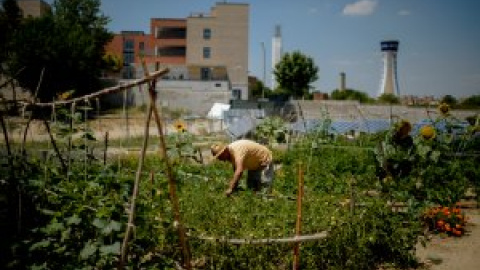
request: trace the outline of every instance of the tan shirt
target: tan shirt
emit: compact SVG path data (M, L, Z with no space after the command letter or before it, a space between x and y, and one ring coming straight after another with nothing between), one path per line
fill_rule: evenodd
M272 162L272 152L266 147L262 145L252 141L248 140L238 140L228 145L229 150L236 162L241 161L243 166L246 170L257 170L268 165L268 164Z

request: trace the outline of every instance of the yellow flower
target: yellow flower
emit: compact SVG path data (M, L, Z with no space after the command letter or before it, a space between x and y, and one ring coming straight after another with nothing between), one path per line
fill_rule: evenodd
M436 132L433 126L429 125L426 125L421 128L420 133L422 136L424 138L428 140L428 139L432 139L435 138L436 134Z
M441 114L441 115L445 116L449 115L450 107L447 103L441 103L438 108L438 109Z
M68 91L67 91L58 95L58 99L61 100L66 100L71 97L74 92L74 90L70 90Z
M183 133L187 131L186 125L183 121L179 120L178 120L174 122L174 128L175 128L177 132L179 132Z
M399 122L396 128L396 134L395 134L397 138L402 139L408 136L411 130L412 130L412 126L410 122L407 120L403 120Z

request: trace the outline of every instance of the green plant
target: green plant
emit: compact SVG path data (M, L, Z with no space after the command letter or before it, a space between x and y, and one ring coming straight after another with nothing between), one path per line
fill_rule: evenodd
M254 136L255 140L269 143L270 145L273 143L285 143L287 139L288 135L288 131L285 122L282 118L276 117L270 117L263 120L255 129Z
M454 202L463 191L459 179L474 181L480 173L474 159L444 158L443 146L437 140L443 137L437 133L434 139L427 140L418 136L408 139L410 135L404 123L381 135L366 136L364 143L370 146L380 138L385 139L386 151L380 156L349 141L335 140L327 144L320 144L317 134L304 137L285 150L273 150L277 168L272 196L257 195L245 189L245 181L241 181L240 192L231 197L224 197L223 192L231 175L231 166L217 161L203 165L186 160L176 159L174 147L178 146L186 154L195 140L202 140L188 132L179 132L168 137L169 155L172 159L183 224L187 230L188 241L192 254L192 263L196 268L213 269L268 269L289 268L292 263L291 246L287 244L255 245L235 245L224 243L222 239L271 239L292 237L295 233L297 182L301 165L304 177L304 193L302 209L302 235L328 231L326 239L302 243L302 268L307 269L374 269L381 264L391 264L404 268L415 265L414 253L416 241L421 240L422 225L419 218L427 201ZM145 158L133 224L127 224L127 212L138 162L138 154L131 154L108 160L106 165L95 159L84 162L81 152L91 148L95 141L82 140L86 147L77 149L78 155L73 155L68 176L62 172L57 159L40 160L34 155L16 159L12 168L0 171L1 179L12 179L10 191L16 192L18 186L22 192L22 233L15 235L15 243L10 246L13 250L11 268L58 269L110 269L116 266L121 243L126 226L134 226L134 234L129 243L127 269L171 269L181 261L181 252L170 201L164 159L156 153ZM378 160L390 161L397 166L386 166L389 176L378 181L376 167ZM414 157L410 172L402 175L396 171L407 154ZM407 205L405 212L392 211L391 201L404 201ZM371 198L361 195L382 186L381 196ZM219 239L210 242L204 238ZM2 164L8 164L3 156Z
M470 133L463 133L458 120L450 114L450 107L442 103L439 107L439 113L437 118L431 120L431 122L421 127L416 136L410 135L411 125L405 121L398 122L388 131L376 150L376 154L380 184L384 192L388 194L395 200L407 200L412 198L423 203L434 203L449 206L453 205L461 199L469 185L473 184L473 178L469 177L468 161L462 157L464 153L468 153L468 143L471 137Z

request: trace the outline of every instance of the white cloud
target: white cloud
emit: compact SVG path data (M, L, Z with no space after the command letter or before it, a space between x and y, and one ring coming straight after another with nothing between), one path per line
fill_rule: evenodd
M411 11L409 10L399 10L397 14L401 16L407 16L411 14Z
M359 1L349 4L348 4L344 7L343 12L344 15L355 16L367 16L373 14L377 6L378 2L375 0L359 0Z

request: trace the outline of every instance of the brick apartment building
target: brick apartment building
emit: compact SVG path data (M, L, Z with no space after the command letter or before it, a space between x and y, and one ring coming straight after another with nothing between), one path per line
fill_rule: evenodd
M211 10L209 14L201 13L193 13L186 18L150 18L150 34L142 31L124 31L115 35L112 41L106 48L107 52L120 56L123 60L122 78L129 79L142 77L141 60L140 55L143 55L149 69L153 69L157 65L170 68L170 73L163 79L170 81L170 85L176 81L184 87L187 82L219 81L217 85L226 83L233 99L248 99L248 64L249 4L220 2L216 4Z

